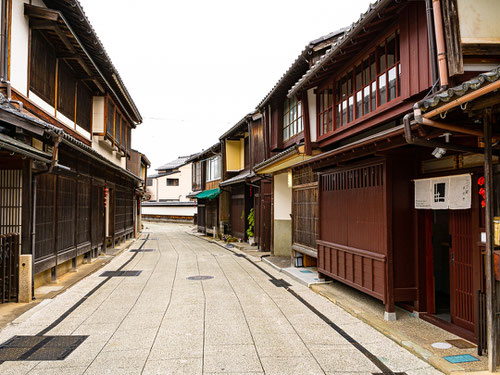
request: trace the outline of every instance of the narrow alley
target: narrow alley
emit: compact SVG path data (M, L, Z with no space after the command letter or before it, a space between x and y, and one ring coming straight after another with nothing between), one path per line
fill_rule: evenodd
M52 300L47 300L23 315L0 332L2 358L12 357L0 365L0 374L184 374L215 373L290 374L439 374L436 370L381 334L322 297L263 263L251 259L235 249L227 249L190 234L188 225L148 223L141 237L127 250L104 267Z

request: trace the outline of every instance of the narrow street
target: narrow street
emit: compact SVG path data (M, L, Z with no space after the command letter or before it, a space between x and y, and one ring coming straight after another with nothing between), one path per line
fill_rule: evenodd
M190 374L213 373L318 374L439 374L433 368L373 329L307 288L286 277L262 262L255 262L236 250L224 248L189 234L189 226L170 224L146 224L146 228L140 239L129 249L103 268L52 300L48 300L26 313L0 332L0 344L17 335L29 337L11 341L12 360L0 364L0 374ZM193 276L209 276L203 280L191 280ZM57 336L76 336L58 341ZM64 360L55 359L66 356Z

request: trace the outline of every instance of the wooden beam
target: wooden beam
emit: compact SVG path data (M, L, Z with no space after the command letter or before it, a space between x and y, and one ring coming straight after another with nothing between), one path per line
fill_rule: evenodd
M494 242L493 224L494 210L493 202L494 198L493 181L492 150L492 118L490 110L486 110L483 122L484 124L484 151L484 166L485 188L486 192L485 199L485 215L486 245L485 247L486 257L485 261L486 265L486 292L487 312L486 310L487 330L488 366L490 372L496 372L497 366L497 350L498 346L497 337L497 312L496 289L496 282L494 268L494 254L493 250Z
M49 9L31 5L27 4L24 4L24 14L29 17L31 18L35 18L52 21L56 21L60 18L60 13L57 11Z

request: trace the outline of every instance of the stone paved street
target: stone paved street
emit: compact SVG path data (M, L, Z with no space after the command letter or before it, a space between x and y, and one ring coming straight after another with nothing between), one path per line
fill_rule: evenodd
M0 332L0 344L17 335L36 335L41 333L45 336L74 335L89 336L63 360L6 361L0 365L0 374L174 374L228 373L269 374L362 374L403 372L409 375L440 374L433 368L373 329L307 288L286 277L262 262L250 261L237 251L231 251L187 233L189 226L169 224L147 224L146 233L129 249L103 268L52 300L45 301L19 318ZM115 276L107 278L100 275L105 271L141 271L138 276ZM200 275L214 277L203 281L187 279ZM290 284L291 292L284 288L281 279ZM43 354L43 350L35 348L31 351Z

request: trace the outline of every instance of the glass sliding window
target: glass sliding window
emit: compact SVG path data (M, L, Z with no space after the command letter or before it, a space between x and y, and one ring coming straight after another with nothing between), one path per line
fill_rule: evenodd
M167 178L166 181L166 186L179 186L179 179Z
M378 46L364 57L351 69L325 88L319 91L318 100L318 113L319 135L336 130L374 111L379 107L395 99L401 95L400 83L401 79L401 69L399 49L399 29L384 39ZM331 105L328 92L336 87L334 100Z
M215 180L220 179L221 175L221 158L220 156L216 156L207 160L206 164L207 174L207 181L211 181Z
M303 131L302 105L300 101L297 101L296 97L291 98L287 98L284 104L283 127L283 142L289 139Z
M334 87L332 83L319 92L318 99L319 108L318 109L318 114L319 134L321 135L333 130L333 103Z

